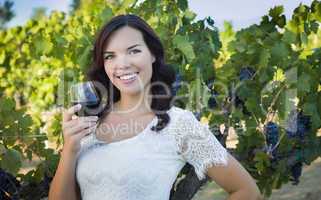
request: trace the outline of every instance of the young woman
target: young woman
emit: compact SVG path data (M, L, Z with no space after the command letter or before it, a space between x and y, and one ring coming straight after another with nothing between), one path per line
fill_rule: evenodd
M206 125L201 124L194 116L192 112L172 105L173 97L170 92L170 87L174 80L175 75L172 69L165 64L163 47L158 37L148 24L140 18L134 15L121 15L113 18L102 29L95 42L93 64L88 74L89 80L98 82L106 88L110 88L108 101L103 114L98 117L75 117L74 114L79 110L81 106L73 106L64 112L63 125L64 144L59 165L51 185L49 195L50 200L76 199L93 200L168 200L172 186L179 172L187 162L194 166L197 177L201 180L207 175L230 194L229 199L242 200L249 200L260 199L260 193L254 181L248 173L226 150L218 141Z

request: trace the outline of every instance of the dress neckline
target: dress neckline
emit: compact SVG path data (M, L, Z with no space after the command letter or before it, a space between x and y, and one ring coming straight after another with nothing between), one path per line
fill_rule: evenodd
M135 135L131 137L116 141L112 142L108 142L101 140L97 138L96 131L93 132L93 138L96 142L109 145L116 145L124 143L137 139L142 136L151 128L155 121L157 121L157 116L156 114L153 118L146 126L142 131ZM166 112L168 113L175 106L173 106Z
M131 137L116 141L111 142L107 142L97 138L96 132L96 130L93 134L94 139L99 143L101 143L109 145L114 145L124 143L135 139L139 137L147 131L147 129L149 129L151 125L157 118L156 114L153 118L146 126L142 131L135 135Z

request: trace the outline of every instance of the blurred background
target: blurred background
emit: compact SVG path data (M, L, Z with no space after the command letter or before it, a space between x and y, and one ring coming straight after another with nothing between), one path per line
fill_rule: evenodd
M284 13L288 19L291 16L293 11L300 3L307 4L311 4L312 0L271 0L267 1L247 0L238 1L228 0L223 1L217 0L188 0L189 8L197 14L197 19L202 19L210 15L214 19L216 26L222 29L225 21L230 21L236 31L255 23L259 23L263 13L267 13L269 9L277 5L284 5ZM41 16L42 15L47 15L54 10L62 11L68 13L75 9L81 0L15 0L11 10L16 15L7 22L7 27L11 27L24 24L28 19ZM4 0L0 0L3 4Z
M204 98L207 105L200 109L196 107L197 101L187 101L187 105L202 122L219 125L212 130L223 144L228 148L236 151L247 168L252 173L271 200L321 200L321 161L320 157L321 131L320 127L321 91L321 79L320 50L321 44L320 17L321 9L319 1L305 0L271 0L261 1L253 0L231 1L208 0L142 1L137 2L153 2L144 6L153 10L171 5L178 16L165 13L159 18L147 13L141 13L158 32L167 48L170 62L182 76L177 76L177 82L184 80L195 86L201 81L206 92ZM45 199L50 179L59 159L59 149L62 143L60 122L59 93L65 94L65 88L60 88L64 83L82 81L84 72L89 66L91 46L96 32L100 25L115 13L124 13L132 1L99 0L0 0L0 118L0 169L5 169L15 176L19 181L27 183L21 193L32 196L30 191L43 191L33 195ZM285 127L290 114L284 112L285 101L309 116L301 115L307 122L302 123L302 137L292 136ZM224 200L228 195L214 182L209 182L200 187L193 200ZM291 151L298 160L295 168L291 164L289 170L282 167L289 157L281 158L275 164L271 158L272 150L267 148L267 144L279 148L280 152ZM236 109L231 111L225 106L231 95L223 92L219 87L213 89L213 85L233 83L241 85L235 101ZM260 104L257 99L247 97L256 96L260 91L266 105L271 105L272 113L264 113L258 110ZM200 39L191 32L180 32L179 26L199 32ZM165 26L171 23L175 24L175 32L168 34L174 28ZM266 128L266 124L269 120L275 122L270 128ZM295 97L289 95L289 90L295 88ZM309 155L303 154L304 147L310 150ZM272 135L277 136L273 142L267 138ZM200 68L202 72L202 77L195 76ZM292 70L296 72L293 77L286 73ZM36 186L31 184L36 180L42 184ZM176 88L176 92L187 93L182 89ZM9 185L1 182L1 189ZM151 4L159 1L159 5ZM249 135L241 135L247 131ZM0 178L4 176L1 170Z

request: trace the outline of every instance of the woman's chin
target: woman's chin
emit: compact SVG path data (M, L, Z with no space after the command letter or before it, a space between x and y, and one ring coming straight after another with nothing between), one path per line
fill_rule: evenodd
M135 95L139 94L143 92L143 89L138 86L136 87L125 87L119 88L119 89L121 93L122 94L131 95Z

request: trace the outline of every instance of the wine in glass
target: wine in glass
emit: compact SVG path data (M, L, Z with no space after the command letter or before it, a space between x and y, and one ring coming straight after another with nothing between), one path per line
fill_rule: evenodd
M93 82L89 81L85 82L83 82L72 85L70 89L71 100L71 104L75 105L77 104L81 104L81 110L76 113L79 116L95 116L99 114L99 111L100 99L98 95L96 90L95 90Z

